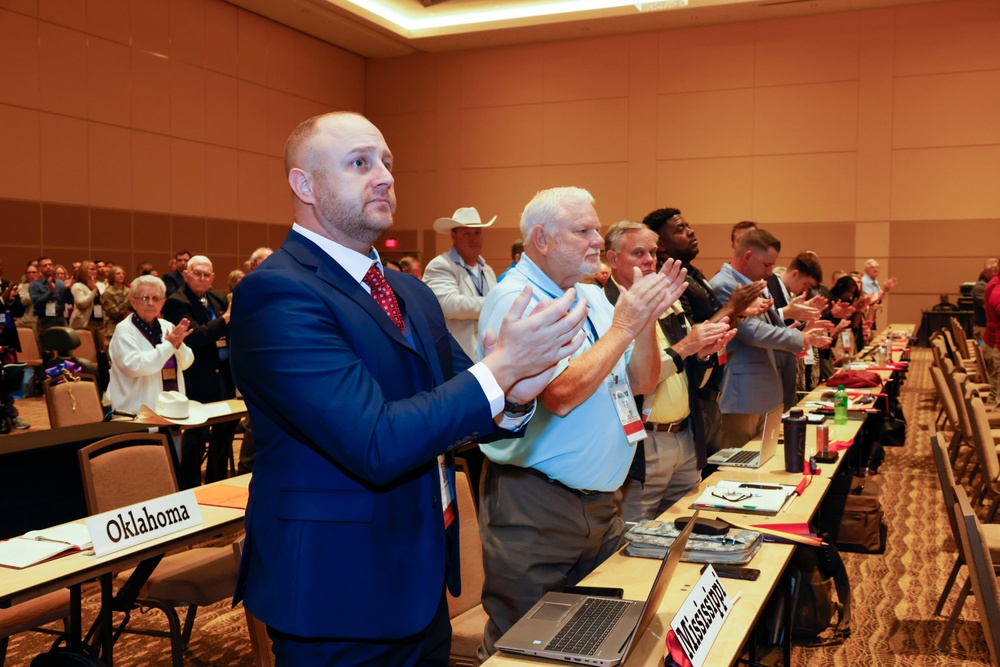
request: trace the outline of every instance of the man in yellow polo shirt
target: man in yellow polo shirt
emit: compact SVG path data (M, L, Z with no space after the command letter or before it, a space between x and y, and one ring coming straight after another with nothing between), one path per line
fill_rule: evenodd
M622 488L622 517L626 522L655 518L700 482L701 474L694 436L693 419L699 419L693 389L706 379L713 363L712 356L735 335L735 329L730 330L727 317L716 323L706 322L693 326L689 323L679 302L675 302L659 318L656 332L661 353L661 370L656 391L643 397L642 407L647 436L637 449L630 472ZM656 270L657 235L640 222L618 222L610 228L605 239L608 261L613 273L605 286L605 292L612 304L616 302L622 288L631 288L634 267L639 267L644 276Z

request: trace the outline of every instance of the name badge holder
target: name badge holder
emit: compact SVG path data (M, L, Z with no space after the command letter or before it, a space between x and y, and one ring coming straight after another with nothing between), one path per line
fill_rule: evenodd
M609 383L609 390L615 406L621 424L629 442L635 443L645 438L645 429L641 414L638 409L627 380L619 381L618 375L611 375Z
M56 317L56 303L53 301L48 301L45 305L45 317Z

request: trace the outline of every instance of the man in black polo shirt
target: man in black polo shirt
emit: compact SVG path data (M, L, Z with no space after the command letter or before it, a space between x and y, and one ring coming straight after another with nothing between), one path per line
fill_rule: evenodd
M719 302L703 273L691 265L699 250L696 235L679 210L674 208L662 208L652 212L643 219L644 224L658 234L657 261L658 269L667 258L678 259L687 270L688 287L679 298L688 320L695 324L706 321L716 322L728 316L732 327L742 315L755 315L766 311L771 301L761 299L765 286L763 280L741 287L735 291L728 303L724 305ZM720 449L718 438L721 416L718 400L723 374L721 366L726 362L724 349L716 357L712 373L700 388L696 390L700 407L701 423L694 423L694 433L696 444L700 447L705 446L710 454Z

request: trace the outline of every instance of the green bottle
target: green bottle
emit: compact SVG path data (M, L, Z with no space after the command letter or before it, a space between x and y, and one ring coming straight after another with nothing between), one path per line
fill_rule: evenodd
M845 425L848 421L848 397L843 384L840 384L834 395L834 421L835 425Z

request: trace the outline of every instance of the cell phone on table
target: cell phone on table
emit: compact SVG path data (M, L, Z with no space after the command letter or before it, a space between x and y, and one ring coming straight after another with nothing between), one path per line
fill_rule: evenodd
M606 597L619 599L623 598L624 592L623 588L586 586L568 586L563 589L562 593L583 595L587 596Z
M711 564L719 577L724 578L740 579L750 581L756 581L760 575L759 569L722 564ZM707 567L707 564L700 569L703 574Z

